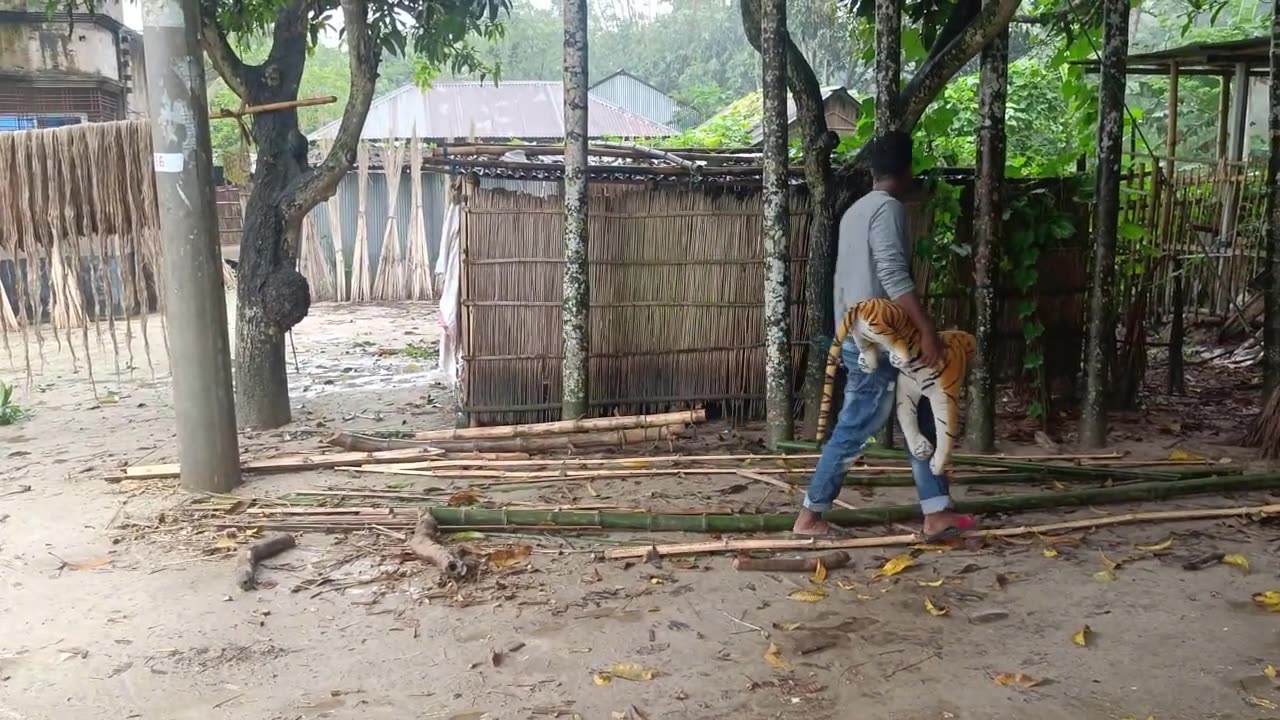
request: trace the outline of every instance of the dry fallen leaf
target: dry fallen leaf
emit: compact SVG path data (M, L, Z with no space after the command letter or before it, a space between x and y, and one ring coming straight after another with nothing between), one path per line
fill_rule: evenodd
M803 602L814 603L819 602L824 599L827 595L825 591L818 589L795 590L787 596L792 599Z
M1108 583L1115 580L1116 576L1113 570L1108 569L1100 571L1093 573L1094 580L1101 583Z
M947 615L949 611L948 607L938 606L930 598L926 596L924 600L924 606L927 612L932 616L939 617Z
M836 582L837 586L844 590L849 591L855 590L859 587L857 583L851 580L844 578L837 578Z
M1169 454L1168 458L1170 461L1183 462L1203 462L1207 460L1206 456L1179 448L1175 448Z
M815 584L821 584L825 582L828 574L825 566L820 559L817 562L812 581Z
M1119 567L1120 563L1111 560L1106 556L1105 552L1100 552L1101 559L1105 568L1109 570L1113 571Z
M595 673L593 676L593 682L595 685L602 686L609 685L612 681L612 676L607 673Z
M939 578L932 581L928 581L918 580L917 585L924 587L931 587L935 588L940 587L944 584L945 580L944 578Z
M615 663L608 668L604 673L612 677L636 682L649 681L653 680L658 674L657 670L635 663Z
M467 506L478 504L482 499L479 493L473 490L462 490L455 493L448 498L447 504L451 507Z
M486 558L489 565L496 569L500 569L514 566L523 562L528 559L532 552L532 547L528 545L516 545L509 548L504 548L493 551Z
M1136 546L1137 550L1148 552L1158 552L1170 549L1173 543L1173 537L1170 537L1159 543L1151 545L1140 545Z
M1249 574L1250 569L1248 560L1244 555L1238 554L1226 554L1220 562L1240 568L1243 574Z
M1091 628L1087 625L1085 625L1072 636L1072 642L1076 645L1082 647L1087 647L1092 633Z
M1028 689L1040 684L1040 680L1020 672L1018 673L999 673L993 676L994 681L1001 686Z
M1280 591L1273 590L1253 594L1251 599L1257 604L1272 612L1280 612Z
M912 549L929 552L947 552L953 550L954 546L942 544L918 544L911 546Z
M781 650L777 646L776 644L771 642L768 647L764 656L769 665L779 670L790 672L792 667L782 654Z
M1269 664L1265 666L1263 673L1270 679L1277 680L1278 672L1274 665Z
M774 628L789 632L794 631L802 626L802 623L798 622L789 622L787 623L778 623L774 624Z
M902 572L914 564L914 559L908 554L900 554L890 559L875 573L875 577L891 577Z
M1057 550L1051 547L1047 547L1042 550L1043 556L1047 558L1055 558L1059 556L1059 554Z
M1277 704L1267 699L1255 696L1247 696L1246 701L1251 705L1265 709L1272 710L1280 708Z

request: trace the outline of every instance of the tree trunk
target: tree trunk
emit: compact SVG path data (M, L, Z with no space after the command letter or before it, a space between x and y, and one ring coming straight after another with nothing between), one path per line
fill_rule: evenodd
M307 141L299 130L296 109L255 114L252 132L257 151L252 187L246 207L238 270L237 298L236 407L240 427L271 428L288 423L291 418L285 348L285 334L309 311L310 293L306 280L296 269L300 221L290 228L283 207L287 192L307 171ZM306 33L291 37L277 32L268 67L247 82L248 104L261 104L296 100L306 55Z
M761 48L763 104L763 182L765 274L766 413L768 446L775 447L777 442L791 439L792 433L792 383L790 337L789 282L789 241L787 209L788 169L786 58L787 37L785 0L764 0L761 16Z
M1079 438L1085 447L1100 447L1106 444L1107 426L1106 418L1108 387L1108 372L1113 360L1115 346L1113 309L1110 300L1113 289L1119 210L1119 192L1121 157L1123 146L1123 114L1125 90L1129 3L1125 0L1103 0L1104 31L1099 96L1097 167L1095 181L1094 253L1089 307L1088 340L1086 355L1086 386Z
M901 88L901 4L895 0L875 0L875 134L882 135L894 129Z
M588 330L589 284L587 249L587 226L588 198L586 173L588 122L587 96L588 18L586 0L565 0L563 7L565 44L564 59L564 112L566 129L564 183L564 249L565 255L562 316L563 338L562 386L562 419L569 420L585 417L589 409L588 400L589 335Z
M995 253L1000 246L1003 233L1003 190L1006 153L1006 104L1008 85L1008 30L995 37L983 50L979 88L979 125L976 156L977 176L975 187L974 234L975 328L976 352L970 376L969 415L966 431L970 446L977 452L989 452L994 449L995 431L994 324L996 320Z
M815 437L828 349L834 332L835 314L833 294L834 265L837 251L837 199L831 155L838 143L838 136L828 130L821 87L816 75L798 46L788 36L786 56L786 80L796 108L796 123L801 139L804 156L804 170L812 214L806 268L805 300L806 322L809 329L809 346L806 353L802 395L805 410L803 436ZM761 14L758 0L742 0L741 5L745 34L757 53L761 51Z
M1269 272L1264 276L1265 310L1264 333L1264 398L1280 386L1280 281L1280 233L1280 156L1280 13L1273 10L1270 53L1270 103L1269 122L1270 136L1268 174L1268 241L1266 249L1266 261Z

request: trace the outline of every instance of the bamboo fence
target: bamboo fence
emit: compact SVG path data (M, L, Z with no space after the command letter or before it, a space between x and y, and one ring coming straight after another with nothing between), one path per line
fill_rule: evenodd
M0 333L12 363L14 350L12 337L17 334L26 368L30 375L32 343L41 358L50 338L60 350L64 342L78 365L72 330L77 328L91 381L94 373L89 359L90 327L98 346L112 345L118 374L123 351L132 367L136 325L149 365L151 360L147 313L159 305L160 253L156 191L151 163L150 127L142 120L78 125L55 129L0 133L0 216L7 220L0 224Z

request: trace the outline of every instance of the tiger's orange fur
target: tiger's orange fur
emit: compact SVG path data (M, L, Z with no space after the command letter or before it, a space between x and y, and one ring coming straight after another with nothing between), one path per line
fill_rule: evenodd
M895 399L898 418L909 450L919 459L931 458L931 468L936 475L943 472L960 429L960 394L976 349L975 338L967 332L951 330L939 333L944 345L942 369L921 365L920 333L901 306L886 299L870 299L851 306L842 319L830 347L817 425L818 441L824 440L833 402L834 383L841 357L841 347L850 333L860 352L857 371L873 372L879 362L881 351L887 352L892 365L900 370ZM918 404L921 397L928 397L934 415L939 448L935 449L918 429Z

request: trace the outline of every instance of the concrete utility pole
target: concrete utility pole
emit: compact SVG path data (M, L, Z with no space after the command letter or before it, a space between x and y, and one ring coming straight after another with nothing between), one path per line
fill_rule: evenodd
M231 365L214 200L205 75L197 32L200 22L197 0L147 0L144 7L149 106L164 261L164 289L182 486L193 491L226 492L239 484L240 474Z

